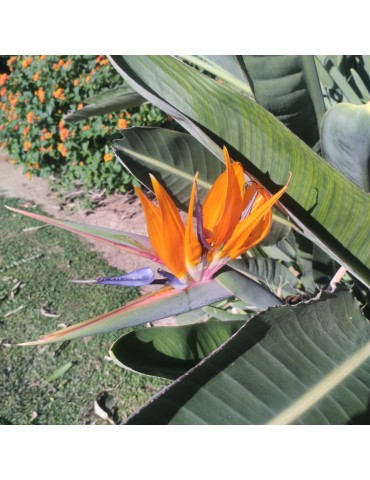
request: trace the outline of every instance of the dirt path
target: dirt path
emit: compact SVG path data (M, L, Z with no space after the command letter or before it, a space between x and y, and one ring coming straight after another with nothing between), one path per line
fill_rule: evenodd
M47 214L59 218L121 230L143 234L147 235L145 220L140 204L136 197L128 195L117 194L107 197L100 206L91 211L87 212L73 205L73 209L69 206L62 209L58 206L57 195L50 190L48 179L34 177L29 179L22 175L22 168L13 165L7 161L7 156L0 151L0 195L18 198L40 205ZM127 272L146 266L151 266L156 270L156 266L147 260L108 246L103 245L96 242L91 242L94 251L99 252L110 265ZM110 271L102 272L102 276L108 276Z

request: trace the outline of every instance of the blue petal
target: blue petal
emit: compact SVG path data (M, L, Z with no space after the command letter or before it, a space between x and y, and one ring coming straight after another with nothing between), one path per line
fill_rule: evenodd
M172 274L171 273L161 269L156 270L161 276L165 278L165 280L157 280L156 283L163 283L177 289L182 289L186 287L186 285L180 281L177 277Z
M204 249L209 250L213 250L213 248L207 242L204 234L203 221L202 207L198 197L197 184L195 194L196 198L195 209L196 222L197 230L197 237Z
M241 215L240 221L246 218L251 212L252 208L257 196L258 192L254 192L253 196L244 210Z
M146 267L134 271L124 275L117 277L102 277L97 279L96 283L106 285L131 286L142 286L150 284L155 280L154 272L150 267Z

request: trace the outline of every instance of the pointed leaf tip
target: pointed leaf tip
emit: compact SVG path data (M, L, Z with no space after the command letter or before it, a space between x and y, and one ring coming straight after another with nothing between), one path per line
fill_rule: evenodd
M96 284L109 285L125 286L129 287L142 286L148 285L154 283L155 277L153 270L149 267L145 267L140 269L139 269L121 276L107 277L102 277L96 280Z
M226 288L218 283L214 280L209 280L195 285L184 290L178 290L171 288L164 288L140 297L117 309L80 323L47 334L42 336L37 340L18 344L20 346L29 346L38 345L80 338L135 326L162 319L169 316L176 315L203 307L204 306L224 299L230 297L230 291Z
M152 246L148 237L146 236L124 231L121 231L89 224L79 223L69 220L63 220L11 207L7 207L9 210L56 227L61 228L75 234L118 248L128 251L130 253L138 255L158 263L162 263L157 257L154 252Z

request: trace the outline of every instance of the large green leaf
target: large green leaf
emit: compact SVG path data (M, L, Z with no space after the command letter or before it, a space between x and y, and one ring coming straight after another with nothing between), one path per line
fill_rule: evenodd
M284 55L252 56L241 56L241 62L249 78L257 102L271 112L291 130L311 147L319 144L320 137L319 133L321 121L325 111L323 98L313 56L301 55Z
M114 145L115 153L126 168L142 183L151 189L150 173L154 174L157 179L161 181L171 193L177 204L187 211L191 189L195 174L199 172L198 189L199 197L203 200L208 191L217 178L224 170L224 165L209 151L190 135L160 128L152 128L138 127L125 130L123 139L115 140Z
M145 101L141 95L140 95L128 85L126 85L102 92L101 93L88 98L83 101L88 104L88 105L78 110L71 111L63 118L67 122L75 122L80 121L95 115L101 115L113 112L120 111L124 109L131 108L141 105Z
M121 367L141 373L172 379L176 379L194 366L232 336L245 322L240 321L214 322L210 321L203 323L177 327L159 327L138 329L123 336L111 346L110 355L116 363Z
M223 156L222 151L215 141L212 140L207 134L185 115L160 97L160 96L145 85L145 86L140 83L140 79L135 79L126 74L125 70L121 67L126 67L121 56L110 56L109 59L118 72L127 82L130 85L142 96L172 117L179 123L218 158L223 162ZM206 76L200 73L199 74L204 77Z
M292 180L288 192L280 200L308 236L328 250L342 264L366 284L370 284L370 251L368 247L368 238L370 222L370 196L364 192L325 162L266 110L244 96L218 83L176 59L166 56L114 56L111 60L118 72L141 94L173 116L199 140L218 157L219 153L209 135L215 139L220 146L227 143L234 158L243 162L246 170L251 172L262 184L274 191L286 182L289 172L292 171Z
M297 294L296 288L298 285L299 281L295 275L284 265L271 258L247 258L249 259L238 260L234 260L228 263L229 266L240 272L257 279L267 286L271 288L276 292L281 292L285 296Z
M252 424L278 423L321 424L368 423L370 395L370 328L357 303L348 291L337 291L333 294L322 293L319 298L293 306L273 308L254 317L223 345L194 368L162 391L146 405L128 419L127 424Z

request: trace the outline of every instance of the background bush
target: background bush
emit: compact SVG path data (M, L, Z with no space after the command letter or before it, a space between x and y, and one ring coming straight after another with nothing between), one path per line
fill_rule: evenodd
M86 191L93 190L101 191L106 189L106 193L123 192L131 187L132 178L115 160L110 146L109 137L120 130L131 126L160 125L166 122L166 116L157 108L149 104L144 104L135 109L90 118L82 122L65 124L63 117L70 110L82 108L85 99L102 91L122 85L122 78L117 74L104 55L94 56L12 56L7 59L8 73L0 73L0 94L1 98L0 121L0 146L8 151L13 163L23 165L23 171L29 178L33 175L53 176L58 184L65 190L73 190L77 187Z

